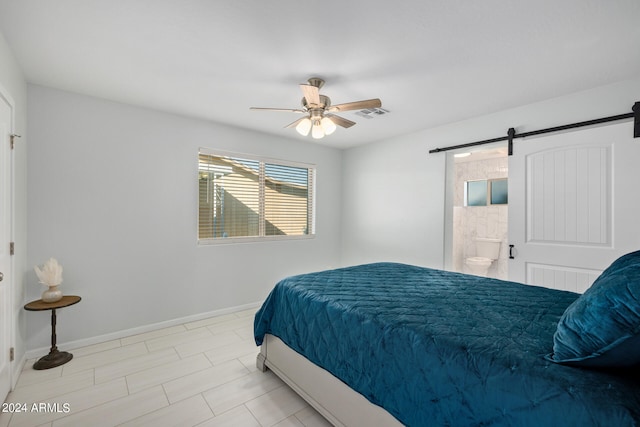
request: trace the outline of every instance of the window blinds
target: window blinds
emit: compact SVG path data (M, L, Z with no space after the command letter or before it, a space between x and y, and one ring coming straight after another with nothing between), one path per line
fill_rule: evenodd
M208 153L201 150L199 157L198 177L199 185L198 236L199 240L275 236L301 236L313 234L313 180L315 169L307 165L295 165L276 162L271 160L251 159Z

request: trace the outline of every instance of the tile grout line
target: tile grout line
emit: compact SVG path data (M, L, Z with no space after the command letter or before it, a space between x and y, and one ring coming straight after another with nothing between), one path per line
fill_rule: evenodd
M211 412L213 416L210 418L201 422L201 423L198 424L203 424L203 423L208 421L212 419L217 417L217 416L211 405L204 395L204 392L200 392L199 394L205 402L205 403Z
M243 408L242 414L237 413L243 417L250 417L260 425L263 426L256 414L250 410L247 403L255 400L261 398L275 390L279 390L287 385L282 384L270 390L264 390L261 388L254 388L252 393L259 393L255 395L244 393L238 393L243 397L229 401L235 405L218 414L217 415L213 408L217 403L215 400L210 402L205 396L208 392L220 388L216 393L221 397L226 395L226 390L231 390L227 387L235 387L228 384L243 378L246 384L253 383L254 378L246 378L255 373L255 370L249 362L249 356L254 358L258 351L257 347L249 353L244 352L245 349L249 350L249 344L253 343L253 338L250 330L252 326L251 315L244 312L242 316L237 313L233 313L234 318L228 318L222 322L213 321L211 324L193 323L199 327L191 329L185 324L179 325L182 327L169 330L171 333L147 336L142 334L146 339L136 338L136 335L132 335L131 341L134 341L125 347L126 338L120 339L112 343L113 347L103 346L104 350L96 351L91 351L94 349L87 349L88 353L82 355L79 359L85 356L96 355L93 361L89 360L82 362L81 366L87 365L88 369L92 369L91 376L87 373L85 377L87 386L77 391L86 390L90 390L90 387L96 387L103 384L97 384L99 369L104 367L123 363L125 366L130 359L131 361L129 368L122 368L123 370L114 369L113 373L121 372L121 376L112 378L110 381L124 381L125 388L120 389L122 394L118 397L102 402L98 399L95 401L101 403L91 404L93 400L86 402L91 406L88 406L81 411L63 415L48 422L44 423L38 423L39 426L51 426L59 420L75 414L80 414L87 411L93 411L101 406L107 405L118 399L125 399L138 393L148 389L147 387L132 393L131 388L134 384L129 384L130 376L142 372L146 370L160 367L166 363L183 363L187 357L192 357L198 355L204 356L206 360L202 360L198 363L206 364L209 366L203 369L209 369L217 367L225 363L233 362L234 368L238 364L238 371L239 377L228 378L223 382L187 397L181 399L174 402L170 401L167 385L171 381L193 374L193 372L174 378L162 380L156 377L155 384L162 387L162 395L165 399L164 406L123 422L126 423L161 410L168 410L160 414L171 414L172 417L179 416L180 409L166 409L189 399L200 400L204 399L206 406L210 411L207 419L198 422L198 425L205 425L218 423L212 420L234 409ZM167 360L173 360L158 365L146 366L148 365L133 360L136 358L151 355L158 351L162 351L167 353L158 358L151 357L154 361ZM135 349L129 353L127 349L120 352L116 351L117 356L125 358L113 361L108 352L104 357L97 356L97 354L112 350L121 349L136 344L145 346ZM198 345L197 341L204 340L206 336L219 340L217 343L228 343L221 345L217 344L211 349L205 348L209 344L203 345ZM78 374L85 370L74 372L67 372L68 370L63 367L56 373L56 377L49 377L52 381L60 378ZM110 420L98 419L92 414L104 413L104 410L87 414L82 417L91 417L96 425L107 422ZM184 348L187 354L192 351L196 353L183 357L178 349L182 345L196 342L196 345L189 347L188 345ZM290 421L304 425L301 419L297 417L299 412L289 414L288 417L293 416ZM208 333L194 334L201 337L194 340L192 338L193 332L199 329L204 329ZM164 346L155 351L151 351L149 342L153 344ZM165 376L160 368L158 372L161 378ZM211 385L204 382L200 385L207 388ZM234 422L235 416L224 417ZM273 408L278 408L277 403L274 402L267 405L274 405ZM180 407L184 408L191 407L189 403L186 403L187 406L181 405ZM160 399L160 395L154 393L155 399ZM125 374L132 366L135 370ZM58 398L68 393L56 395L54 398ZM11 427L12 420L9 419L7 426ZM214 382L223 378L215 376ZM129 403L125 403L123 407L130 408ZM187 337L178 336L187 332ZM304 418L309 414L299 414ZM165 338L168 340L163 342L161 338ZM34 377L29 376L31 381ZM201 406L203 412L205 407ZM203 351L198 351L201 347ZM75 380L71 379L69 381L73 382ZM278 422L282 422L286 417ZM14 424L18 420L13 420ZM226 347L222 352L219 351ZM250 418L244 418L248 421ZM217 363L213 362L218 359ZM183 383L188 386L187 382ZM220 406L222 409L225 405ZM26 421L21 419L20 422ZM124 383L120 383L120 387ZM156 417L160 417L159 413ZM263 422L267 422L266 418Z

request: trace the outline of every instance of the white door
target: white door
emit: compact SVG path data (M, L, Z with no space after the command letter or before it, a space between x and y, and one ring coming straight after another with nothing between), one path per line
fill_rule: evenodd
M583 293L607 266L620 255L640 249L640 223L638 219L640 207L640 139L633 139L633 122L619 122L596 127L515 140L513 154L509 159L509 243L514 246L512 252L515 258L509 260L509 278L514 281Z
M0 327L0 403L4 401L10 389L11 377L11 364L9 355L12 335L11 290L12 277L11 272L11 263L9 249L11 238L11 219L12 209L11 205L12 195L12 168L10 140L12 117L12 108L0 91L0 279Z

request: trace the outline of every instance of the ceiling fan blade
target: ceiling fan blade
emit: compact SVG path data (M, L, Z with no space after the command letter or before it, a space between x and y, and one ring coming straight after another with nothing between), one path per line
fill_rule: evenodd
M250 107L250 110L267 111L289 112L300 113L306 113L306 111L299 109L274 108L254 107Z
M373 108L377 108L381 107L381 100L376 98L377 99L372 99L359 101L340 104L335 105L331 106L326 110L330 111L340 111L359 110Z
M347 119L331 114L325 114L325 118L326 117L330 118L333 123L334 121L334 124L338 125L344 128L348 128L356 124L356 123Z
M300 87L303 93L303 95L307 102L307 104L312 104L316 106L320 105L320 98L319 91L318 87L307 84L300 84Z
M303 117L293 122L286 126L284 127L287 128L294 128L301 122L306 119L307 119L307 117Z

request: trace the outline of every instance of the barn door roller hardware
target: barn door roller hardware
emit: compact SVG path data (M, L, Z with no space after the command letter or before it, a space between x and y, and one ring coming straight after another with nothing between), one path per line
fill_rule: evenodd
M520 133L516 133L515 128L509 128L506 136L499 137L480 141L440 148L433 149L429 151L430 154L457 149L489 144L502 141L508 141L508 155L513 155L513 140L516 138L521 138L549 133L600 124L634 118L634 138L640 138L640 102L636 102L632 108L632 112L618 115L564 125L538 130Z

